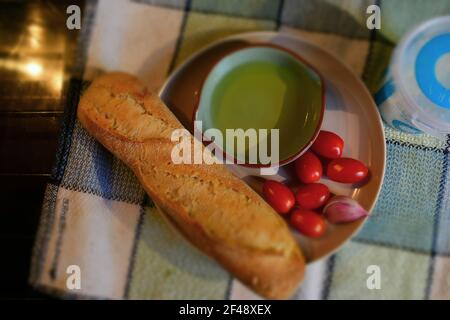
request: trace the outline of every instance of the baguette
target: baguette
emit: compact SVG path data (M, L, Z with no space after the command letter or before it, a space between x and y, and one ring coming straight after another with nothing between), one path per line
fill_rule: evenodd
M152 93L134 76L113 71L96 78L82 96L78 108L78 118L84 128L111 152L131 168L148 194L180 232L202 251L216 260L245 284L264 297L272 299L288 298L296 289L304 274L304 258L288 227L282 218L249 187L220 164L174 164L171 160L171 151L175 144L170 138L173 130L183 128L181 124L159 98L156 94Z

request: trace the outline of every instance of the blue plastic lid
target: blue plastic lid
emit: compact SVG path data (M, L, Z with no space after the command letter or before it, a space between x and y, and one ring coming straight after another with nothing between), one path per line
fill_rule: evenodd
M417 56L415 66L415 74L416 80L423 94L435 104L440 107L450 109L450 86L446 83L442 83L438 77L439 70L437 69L438 63L441 59L447 59L445 55L450 55L450 33L446 33L441 35L436 36L427 42L425 44L420 50ZM449 67L445 65L444 70L450 72ZM450 63L450 58L448 61L444 60L445 64Z
M450 16L445 16L432 19L420 25L407 34L396 48L391 67L394 82L401 98L403 111L409 114L411 118L411 122L423 131L439 135L450 133Z

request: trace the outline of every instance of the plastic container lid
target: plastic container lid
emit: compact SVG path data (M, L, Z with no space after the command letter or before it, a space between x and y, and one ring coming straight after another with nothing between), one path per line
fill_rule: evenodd
M420 25L407 34L400 43L395 51L391 68L393 78L400 94L404 100L403 108L411 115L411 122L423 131L440 136L450 134L450 16L445 16L432 19Z

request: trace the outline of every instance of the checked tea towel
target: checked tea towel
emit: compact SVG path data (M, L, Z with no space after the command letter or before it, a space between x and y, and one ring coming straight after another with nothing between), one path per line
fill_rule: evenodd
M90 80L101 71L120 70L135 74L155 89L160 88L168 74L195 51L212 42L229 35L247 31L272 30L300 35L335 55L362 77L372 93L376 91L395 45L404 32L421 21L439 15L450 14L450 1L444 0L383 0L377 1L355 0L232 0L222 1L196 0L99 0L88 2L84 12L74 79L71 83L60 145L51 181L48 185L43 205L40 226L34 250L30 280L33 285L43 291L65 298L156 299L224 299L257 298L218 265L188 245L160 219L152 203L129 170L89 136L80 126L75 117L78 100L84 82ZM387 166L385 181L376 208L360 233L336 254L327 259L308 266L306 281L293 298L299 299L437 299L450 299L450 191L449 162L450 140L440 141L428 136L413 136L386 128ZM366 26L366 8L374 3L381 7L382 30L368 30ZM369 265L379 265L382 271L381 290L369 290L366 285ZM67 268L77 264L81 270L81 289L70 290L66 288Z

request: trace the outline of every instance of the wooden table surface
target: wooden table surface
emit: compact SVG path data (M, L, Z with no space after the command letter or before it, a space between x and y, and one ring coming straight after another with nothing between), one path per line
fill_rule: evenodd
M82 1L58 1L1 1L0 6L0 210L2 219L0 225L0 274L2 278L0 282L0 298L46 298L46 296L33 290L27 283L32 248L39 218L44 191L53 165L68 84L71 74L71 67L74 60L78 31L66 29L66 9L69 4L78 3L82 8Z

